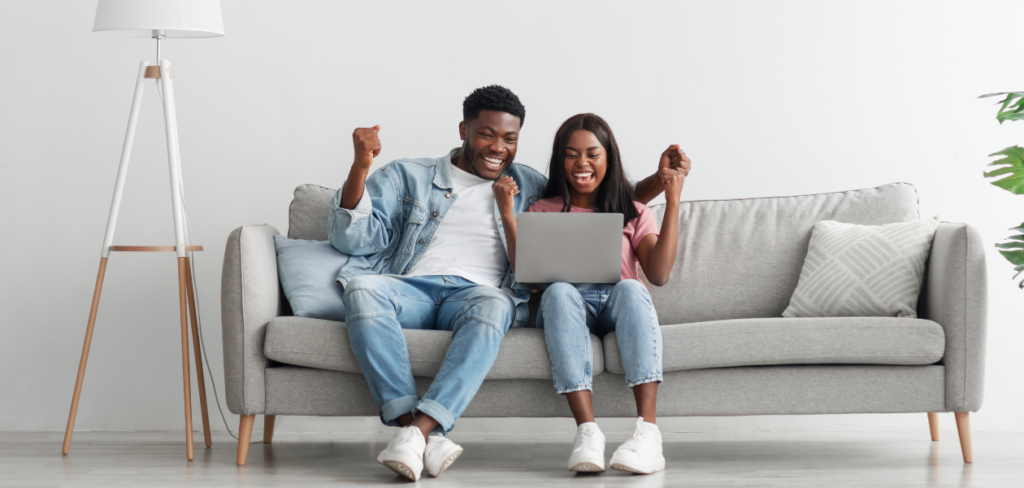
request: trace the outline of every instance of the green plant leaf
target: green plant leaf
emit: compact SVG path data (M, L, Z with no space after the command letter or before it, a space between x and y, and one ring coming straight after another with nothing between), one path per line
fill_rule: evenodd
M1002 249L1020 249L1024 250L1024 242L1009 242L1007 243L997 243L995 247Z
M997 113L997 119L1001 125L1006 120L1014 121L1019 120L1024 120L1024 92L1001 92L982 95L978 98L984 98L1005 95L1005 98L999 102L1002 105Z
M1007 177L990 181L991 184L1009 191L1016 194L1024 194L1024 148L1017 146L1012 146L995 153L990 154L989 157L1000 156L1004 157L992 162L987 166L995 166L999 169L983 173L984 177L989 178L993 178L1005 175L1009 175Z
M1024 271L1024 222L1019 226L1010 230L1018 233L1007 237L1007 242L998 243L995 245L999 251L1010 263L1014 265L1014 271L1017 273L1012 277L1015 281ZM1024 290L1024 280L1019 282L1019 287Z

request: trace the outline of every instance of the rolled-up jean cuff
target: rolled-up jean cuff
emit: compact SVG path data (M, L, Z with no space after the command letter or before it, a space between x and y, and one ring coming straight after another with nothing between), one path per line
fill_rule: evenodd
M380 414L382 422L386 425L393 426L400 426L396 419L400 416L413 413L417 403L420 401L420 397L413 395L409 395L389 401L380 408Z
M658 382L659 383L663 381L663 377L662 374L658 373L640 379L626 382L629 388L642 384L654 382Z
M588 391L592 391L592 385L589 383L580 383L582 384L575 385L571 387L565 388L556 388L556 394L562 395L578 391L582 391L586 390Z
M446 434L453 428L454 418L449 411L445 407L434 401L429 399L423 399L415 407L415 411L423 413L437 421L443 433Z

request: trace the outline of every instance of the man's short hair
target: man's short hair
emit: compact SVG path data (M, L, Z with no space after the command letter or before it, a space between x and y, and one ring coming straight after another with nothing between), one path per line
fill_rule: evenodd
M519 117L521 126L525 119L525 108L518 97L510 90L499 85L489 85L475 90L464 100L463 107L464 122L469 122L478 117L480 110L493 110L507 113Z

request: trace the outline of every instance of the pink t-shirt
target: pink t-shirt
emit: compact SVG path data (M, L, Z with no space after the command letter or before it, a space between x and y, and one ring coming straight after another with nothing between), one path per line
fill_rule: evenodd
M653 213L646 205L633 201L639 216L629 221L623 229L623 247L621 280L634 279L639 280L638 267L638 261L636 250L642 239L650 234L658 234L659 230ZM562 197L552 197L537 201L528 208L527 212L561 212L563 207ZM570 212L592 213L594 210L570 206Z

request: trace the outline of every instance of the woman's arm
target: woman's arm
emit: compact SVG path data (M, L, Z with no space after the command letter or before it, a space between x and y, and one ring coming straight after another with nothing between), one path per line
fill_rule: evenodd
M501 219L504 232L508 257L513 273L515 269L516 234L517 230L514 213L514 196L519 193L518 187L515 181L508 175L497 180L492 186Z
M685 176L682 172L670 169L663 173L662 178L666 193L666 206L660 235L649 234L643 238L637 248L637 254L638 260L646 276L651 283L660 287L669 281L671 270L676 258L677 246L679 203L680 195Z

